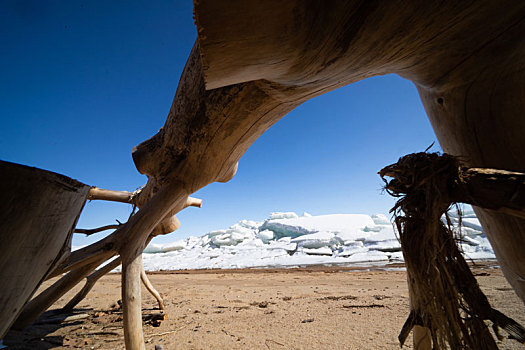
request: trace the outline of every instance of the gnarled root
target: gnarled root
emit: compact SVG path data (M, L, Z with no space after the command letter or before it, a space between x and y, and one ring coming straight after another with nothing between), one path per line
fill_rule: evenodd
M434 349L444 349L448 347L455 349L497 349L497 345L483 320L489 320L509 333L511 337L521 342L525 342L525 330L520 325L491 307L486 297L480 289L457 245L451 223L446 212L452 202L462 197L480 204L484 201L474 197L476 193L484 195L486 191L473 191L464 180L473 180L460 175L469 172L461 167L454 156L424 153L418 153L405 156L396 163L381 170L379 175L393 177L390 182L385 181L387 191L393 195L400 198L392 210L394 214L407 270L411 304L411 312L399 336L401 346L414 326L420 326L429 328ZM519 212L514 196L509 196L513 201L497 203L502 207L511 207L514 211ZM441 221L444 214L446 219L446 225ZM512 176L519 180L519 176Z

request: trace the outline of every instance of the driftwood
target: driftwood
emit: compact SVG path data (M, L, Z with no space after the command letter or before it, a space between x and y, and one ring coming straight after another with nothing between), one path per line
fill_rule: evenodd
M89 186L58 174L38 169L0 161L0 188L3 198L0 202L0 278L6 285L0 294L0 307L3 311L0 316L0 340L20 313L25 303L29 300L46 276L64 257L68 250L74 227L82 209L89 191Z
M65 311L70 311L74 309L88 294L95 285L98 280L105 275L116 268L122 263L120 257L117 257L102 267L101 267L91 274L86 278L86 282L84 286L62 309ZM142 263L141 272L141 278L142 282L146 288L154 297L157 301L160 310L165 311L165 307L164 302L159 292L155 288L152 284L147 276ZM150 243L148 241L146 244ZM150 237L150 239L154 237Z
M201 0L194 3L198 39L187 61L165 124L158 134L134 148L133 159L138 171L148 176L147 183L137 196L136 203L140 210L107 237L60 260L48 277L66 273L78 276L78 271L120 254L123 264L123 303L136 298L140 275L139 257L150 234L165 233L179 224L174 215L185 207L190 194L215 181L226 182L235 175L239 159L257 138L293 108L314 97L348 84L373 76L395 73L414 82L442 147L448 153L465 158L465 165L471 167L488 167L525 172L525 140L522 136L525 124L522 112L525 106L525 64L523 59L525 52L525 3L513 0L464 2L348 1L323 2L294 0L284 2L277 0L260 1L232 0L227 3L211 0ZM500 212L475 208L507 278L520 297L525 300L525 258L522 253L525 234L525 220ZM126 344L129 349L141 349L144 345L139 332L140 304L135 299L125 307ZM118 198L129 200L125 193Z
M155 288L147 276L146 272L145 272L143 264L142 263L140 275L142 282L146 288L154 297L157 301L159 308L161 311L165 311L165 307L163 299L160 294Z
M87 280L85 285L63 309L71 309L81 301L89 292L95 284L97 280L118 266L121 262L121 257L117 258L103 267L95 271L97 267L118 253L116 250L111 249L114 246L110 244L110 249L103 249L96 254L76 265L66 270L56 271L49 276L51 277L69 271L65 276L60 279L51 286L29 302L24 308L12 326L16 329L20 329L25 327L31 323L44 311L83 279L87 276ZM121 191L104 190L93 187L89 193L88 199L94 200L94 199L115 201L133 204L136 197L136 193ZM148 290L152 293L159 303L159 307L164 307L163 302L159 294L151 284L147 277L141 278ZM189 197L184 204L183 208L190 206L202 207L202 199L193 198ZM167 221L172 223L175 218L176 224L166 228L165 219L161 224L157 226L156 231L160 226L164 230L171 229L176 230L180 224L174 215ZM156 234L155 230L144 244L145 247ZM117 229L124 225L117 225ZM125 300L122 304L126 304Z
M87 235L87 236L100 232L113 229L113 230L118 228L121 224L114 224L110 225L107 225L100 227L92 229L82 229L76 228L74 229L74 233L81 233Z
M34 321L41 314L62 296L79 283L83 278L91 273L103 262L111 257L109 254L107 255L103 255L96 261L78 268L66 274L56 282L27 303L13 325L13 329L23 329Z
M111 271L116 268L121 264L121 260L118 257L113 260L104 266L98 269L92 273L86 278L86 282L83 288L63 307L63 310L67 312L73 310L88 294L94 286L99 279Z
M492 210L506 210L510 208L520 216L525 208L525 174L513 173L490 169L467 169L460 167L459 161L453 156L434 153L419 153L404 156L396 163L386 167L379 172L386 184L385 188L392 196L400 197L393 210L407 269L411 306L411 312L399 336L401 347L414 326L421 326L429 329L434 349L498 349L484 321L492 320L494 332L499 337L498 326L508 332L513 339L525 344L525 329L514 321L491 307L456 244L456 237L446 211L453 202L462 201L479 205L486 202ZM446 226L441 219L444 214L447 220ZM392 177L390 181L385 180L385 176ZM493 194L496 188L497 195Z

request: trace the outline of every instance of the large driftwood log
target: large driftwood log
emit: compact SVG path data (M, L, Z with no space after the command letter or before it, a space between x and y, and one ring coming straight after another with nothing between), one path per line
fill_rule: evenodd
M468 166L491 166L525 172L525 159L522 155L524 122L519 115L525 105L523 90L525 41L524 3L508 0L503 3L486 0L475 2L424 3L397 1L384 2L338 1L329 2L272 0L263 2L232 0L226 4L210 0L201 0L194 5L199 39L187 62L165 125L156 136L136 147L133 157L138 170L150 178L143 191L153 193L169 181L176 180L188 194L214 181L225 181L234 176L238 160L255 139L289 111L304 101L347 84L372 76L395 73L413 81L417 86L442 146L447 152L465 157ZM507 277L521 298L525 299L524 267L522 253L525 223L509 217L489 219L486 212L479 212L481 220L491 241L502 241L494 246ZM477 138L486 138L482 146Z
M415 82L433 127L444 151L464 158L465 165L525 172L525 158L522 151L525 147L525 120L522 116L525 105L525 20L525 3L510 0L499 2L485 0L473 2L417 2L335 1L331 2L297 1L286 2L270 1L261 2L229 1L225 11L221 11L223 4L209 0L201 0L196 5L196 16L207 87L216 88L231 84L243 84L250 80L269 81L287 92L308 89L312 96L366 77L388 73L396 73ZM525 220L504 214L475 208L507 278L521 299L525 301L525 258L523 253L525 238Z
M25 303L29 300L46 276L69 250L72 232L88 194L89 186L55 173L11 163L0 161L0 191L3 197L0 203L0 280L7 284L0 294L0 332L0 340L21 311Z
M111 257L117 254L118 250L113 248L113 243L106 243L111 249L102 248L95 254L84 260L80 264L74 265L67 269L56 271L49 276L55 276L61 273L69 271L66 275L36 297L27 304L15 322L14 327L20 329L25 327L31 323L44 311L83 279L87 276L86 284L64 308L66 309L74 307L87 295L98 279L112 270L121 263L121 259L117 258L103 267L94 272L95 268ZM105 190L92 187L89 193L88 199L94 200L95 199L115 201L126 203L134 203L135 194L130 192ZM144 246L148 244L155 235L169 233L179 228L180 223L174 214L172 217L163 220L155 229L144 244ZM140 278L143 282L148 290L152 293L159 303L159 307L164 307L160 294L153 287L145 275L143 276L141 271ZM188 197L182 207L183 208L190 206L202 207L202 199ZM120 228L125 225L119 225L116 229ZM159 228L162 230L159 234ZM94 244L98 245L100 241Z
M196 2L195 11L199 39L187 62L165 125L154 137L136 147L133 157L138 170L149 178L144 192L154 192L166 181L176 179L189 194L214 181L225 181L234 174L238 160L255 139L289 111L304 101L347 84L372 76L395 73L414 81L442 146L447 153L464 157L467 165L525 171L524 142L525 119L520 116L524 107L525 49L525 3L513 1L442 2L368 1L270 1L259 2L232 0L227 3L203 0ZM520 248L525 238L525 222L500 214L495 215L476 209L499 258L507 277L521 298L525 300L525 262Z
M395 73L413 81L417 87L443 149L451 154L464 157L468 166L500 168L524 172L525 120L521 115L524 108L525 48L525 3L511 0L500 2L484 0L474 2L338 1L325 2L296 0L283 2L278 0L258 1L231 0L226 3L209 0L200 0L194 5L199 38L187 62L165 125L158 134L136 147L133 156L137 169L148 176L148 182L142 192L145 203L128 223L100 242L73 253L54 272L61 273L90 264L109 252L122 255L127 277L123 281L130 292L139 277L135 263L143 248L147 238L164 219L172 217L185 206L188 195L214 181L227 181L234 176L240 157L261 134L291 110L306 100L337 88L371 76ZM525 236L525 220L476 209L507 277L521 298L525 300L525 261L522 253ZM137 309L131 306L125 314L127 324L133 324ZM127 334L126 340L130 348L141 348L140 341Z

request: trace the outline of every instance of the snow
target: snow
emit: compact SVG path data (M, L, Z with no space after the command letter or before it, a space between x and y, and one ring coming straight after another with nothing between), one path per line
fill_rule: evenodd
M216 230L199 237L192 236L175 242L164 244L150 244L143 255L145 270L157 270L266 267L289 267L322 264L354 265L359 263L382 264L403 261L401 249L392 224L384 214L369 215L359 214L337 214L313 216L307 213L300 216L292 212L278 212L270 214L268 219L260 222L248 220L243 220L226 229ZM464 214L460 247L468 259L495 259L494 253L473 212ZM457 225L459 220L456 213L451 213L452 222Z

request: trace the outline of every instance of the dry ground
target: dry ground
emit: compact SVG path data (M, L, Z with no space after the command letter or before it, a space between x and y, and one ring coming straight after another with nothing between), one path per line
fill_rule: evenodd
M150 276L151 281L164 296L169 317L158 327L146 324L144 328L148 349L154 349L156 345L162 345L163 349L399 349L397 335L408 314L408 296L404 271L384 271L354 270L335 267L315 267L310 268L279 270L242 270L190 271L170 273L155 273ZM90 314L88 318L68 323L34 325L23 332L12 331L5 340L10 349L123 349L122 325L120 312L110 308L120 297L120 274L104 276L81 304L77 312ZM478 280L493 306L525 325L525 308L504 279L499 268L474 268ZM143 289L143 306L146 313L155 313L156 301ZM523 349L523 345L507 341L499 343L501 349ZM71 293L54 304L55 309L66 303Z

